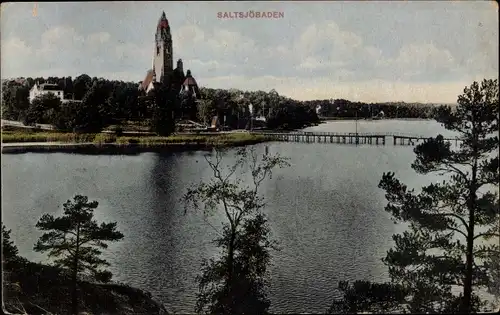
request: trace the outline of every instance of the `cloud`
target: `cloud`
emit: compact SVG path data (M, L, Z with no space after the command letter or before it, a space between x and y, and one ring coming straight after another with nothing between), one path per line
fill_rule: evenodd
M299 53L300 56L315 55L323 55L329 58L344 59L351 59L349 54L354 51L358 51L363 48L363 41L361 37L351 32L342 31L334 21L326 21L322 23L315 23L308 26L301 35L294 45L294 50Z
M353 3L339 4L332 2L317 7L288 5L275 8L275 4L262 4L262 11L276 10L285 13L285 19L258 20L254 19L228 20L216 19L217 12L233 11L244 12L255 8L239 3L224 4L171 6L167 15L172 28L174 61L180 58L184 61L184 70L190 69L198 82L208 87L270 90L274 88L283 94L301 99L340 97L365 100L381 98L385 100L446 99L452 102L473 79L498 76L498 12L479 3L441 4L436 3L374 6ZM152 5L82 3L78 4L49 4L39 7L39 18L16 19L7 17L2 20L2 77L53 75L75 76L86 73L92 76L139 81L151 67L156 22L163 8L161 3ZM7 8L11 16L31 16L31 7L14 4ZM118 21L111 16L121 17L123 21Z
M48 29L40 35L40 45L36 47L27 45L28 44L15 36L2 41L2 70L9 75L16 76L75 76L86 73L92 76L99 76L104 71L111 74L114 69L118 73L129 73L123 69L137 68L138 60L151 60L152 48L133 43L121 42L114 41L109 32L98 32L85 35L79 33L72 27L59 26ZM26 73L26 69L37 69L36 73ZM139 80L135 77L134 81Z
M3 38L1 41L2 55L1 53L2 65L3 65L5 61L5 66L8 66L8 64L17 61L25 60L32 55L32 48L26 44L26 42L17 37L13 37L5 40Z
M257 51L254 39L244 36L238 32L225 29L217 28L210 31L203 30L196 25L184 25L177 30L173 31L173 39L174 53L183 59L199 59L201 49L208 55L214 59L221 60L229 60L236 64L247 61L252 54Z
M236 57L238 59L246 59L255 52L256 48L255 41L248 37L243 36L241 33L224 29L217 28L213 31L212 36L208 39L207 44L209 49L211 49L214 53L221 54L224 56L232 55L232 57Z
M340 72L344 78L355 80L368 80L372 79L421 82L433 78L443 78L452 79L462 69L450 50L438 47L433 43L413 43L402 46L396 56L392 58L384 55L380 49L365 42L362 37L352 32L344 31L333 21L326 21L321 23L315 23L306 28L293 44L293 52L288 53L287 62L298 63L296 70L302 70L305 75L313 73L322 75L331 74L338 76ZM283 53L283 48L278 46L279 50ZM269 55L278 54L278 52L273 52Z
M215 75L219 73L229 72L233 69L238 68L233 64L220 62L215 60L206 61L198 59L192 60L184 60L184 64L186 65L184 70L190 69L195 72L192 74L198 77L205 77Z
M185 25L173 33L174 58L183 60L185 69L191 69L197 77L228 75L248 74L261 74L269 70L260 57L262 53L263 49L257 46L254 40L238 32L219 28L215 28L211 30L203 30L199 27L195 25ZM200 51L204 52L202 55Z
M74 28L68 27L59 26L50 29L44 32L41 36L41 42L42 44L40 48L36 50L35 57L43 58L51 60L58 59L58 55L62 53L76 51L81 51L81 49L86 47L85 44L85 38L77 33Z
M173 41L174 46L184 47L190 45L197 45L205 39L205 33L201 28L194 24L190 25L185 25L175 30L172 35Z
M90 34L88 37L87 43L91 45L94 44L103 44L109 41L111 36L108 32L100 32L98 33Z
M115 45L114 49L115 53L114 57L121 61L126 61L137 62L137 60L145 60L149 59L151 60L153 52L153 45L150 47L141 47L134 43L121 43L116 45Z
M484 76L494 78L498 78L499 61L498 56L498 45L496 49L488 50L484 50L478 51L470 58L465 62L465 71L470 74L476 76Z
M381 51L375 47L369 45L365 43L362 37L352 32L342 30L334 21L324 21L324 22L312 24L306 28L293 44L293 53L296 60L300 60L299 68L310 69L324 68L326 70L332 70L346 67L352 69L363 67L374 67L378 59L381 59Z
M313 57L308 57L300 64L299 64L298 68L307 69L311 69L311 70L319 68L325 66L322 62Z
M297 69L313 70L322 69L335 69L340 68L344 66L347 66L347 63L342 61L328 61L318 60L317 57L313 57L309 56L304 59L297 67Z
M460 65L456 61L450 51L436 47L433 43L415 44L404 45L400 50L396 58L381 59L377 63L378 68L394 78L400 80L410 80L416 78L429 77L433 77L441 75L453 75L460 69Z
M22 72L25 68L30 66L36 68L37 65L33 57L33 49L25 43L26 42L17 37L12 37L7 39L2 39L0 43L1 47L1 60L2 78L4 73L11 74L16 74Z

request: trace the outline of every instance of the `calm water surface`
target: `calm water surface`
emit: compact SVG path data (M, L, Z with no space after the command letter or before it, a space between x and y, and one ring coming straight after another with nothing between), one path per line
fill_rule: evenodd
M125 234L124 241L111 245L106 257L110 262L115 279L149 291L171 311L181 313L192 312L195 303L197 287L194 277L199 273L201 260L216 255L217 251L210 242L216 235L211 225L216 225L222 216L218 215L207 220L200 214L191 212L185 213L179 199L189 185L211 177L201 152L162 155L149 153L133 156L97 156L54 153L9 155L2 156L2 220L12 231L12 236L22 255L31 260L47 261L45 255L32 252L33 245L41 234L33 227L43 213L61 214L63 202L77 194L83 194L100 203L95 215L98 220L117 221L119 229ZM267 211L274 239L280 242L281 251L273 253L270 294L273 312L303 312L316 313L325 311L336 294L335 289L339 280L366 279L384 281L388 273L380 260L392 245L391 235L402 230L401 226L394 226L384 208L386 203L382 190L377 187L383 172L392 171L409 186L417 188L435 179L416 175L409 167L414 158L411 146L393 146L389 138L385 146L326 144L276 143L256 145L259 151L267 145L270 153L279 153L290 158L291 168L276 171L272 179L264 183L262 192L268 203ZM433 136L438 133L451 134L432 121L416 121L390 120L384 121L359 121L358 132L399 132ZM354 121L338 121L320 125L306 130L355 132Z

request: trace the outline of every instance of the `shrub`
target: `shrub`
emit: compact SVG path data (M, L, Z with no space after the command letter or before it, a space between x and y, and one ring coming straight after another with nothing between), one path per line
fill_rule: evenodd
M118 136L122 136L123 134L123 128L120 126L115 126L111 128L111 129L117 137Z
M116 141L116 137L114 135L104 134L100 133L95 136L94 141L96 143L113 143Z

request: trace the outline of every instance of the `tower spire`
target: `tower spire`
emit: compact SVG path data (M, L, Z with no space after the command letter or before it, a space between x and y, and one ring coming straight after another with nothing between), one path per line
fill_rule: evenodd
M158 28L161 29L168 29L169 24L167 19L166 16L165 12L163 11L158 23Z
M171 33L169 24L164 11L163 10L161 16L158 22L156 34L154 58L154 63L153 68L156 78L159 82L163 82L164 78L169 75L173 70L173 49Z

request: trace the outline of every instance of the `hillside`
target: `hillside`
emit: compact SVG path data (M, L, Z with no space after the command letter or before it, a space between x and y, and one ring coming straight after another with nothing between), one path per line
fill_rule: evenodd
M59 268L38 263L30 262L22 258L17 258L4 264L3 299L6 311L16 314L24 313L32 315L49 313L56 314L70 314L71 307L70 286L70 276ZM81 281L79 285L79 309L81 313L90 314L168 314L164 306L153 300L150 293L122 284L104 284Z

